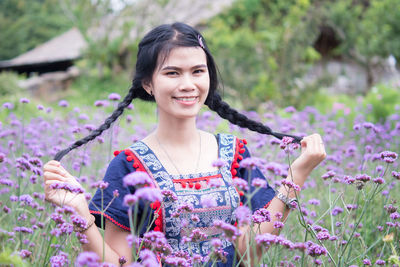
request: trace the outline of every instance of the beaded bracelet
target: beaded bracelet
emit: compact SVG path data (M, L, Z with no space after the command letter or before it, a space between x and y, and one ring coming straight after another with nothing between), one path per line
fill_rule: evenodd
M92 214L91 216L85 227L79 227L81 226L74 225L74 231L77 232L81 233L85 231L91 227L94 223L95 222L95 218Z

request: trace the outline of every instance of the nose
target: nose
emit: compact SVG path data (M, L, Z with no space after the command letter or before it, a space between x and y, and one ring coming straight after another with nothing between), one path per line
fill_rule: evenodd
M183 74L180 81L179 90L186 91L192 91L196 88L195 87L194 77L193 77L189 74L185 74L184 76Z

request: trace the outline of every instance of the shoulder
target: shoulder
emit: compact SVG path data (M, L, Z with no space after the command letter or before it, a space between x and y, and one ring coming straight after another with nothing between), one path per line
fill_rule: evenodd
M134 172L135 171L145 171L145 170L140 160L136 154L135 154L133 149L129 148L126 148L126 149L114 151L114 157L111 161L107 169L106 173L106 177L118 177L125 174Z

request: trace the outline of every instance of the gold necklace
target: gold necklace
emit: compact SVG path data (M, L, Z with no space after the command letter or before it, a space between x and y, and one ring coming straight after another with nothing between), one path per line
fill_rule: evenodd
M179 170L178 168L174 163L167 151L163 146L159 140L156 133L155 137L158 144L163 151L167 157L168 159L174 167L179 175L182 176L182 174ZM200 159L201 155L201 135L199 131L196 132L198 132L199 140L199 153L198 153L196 165L194 173L195 174L197 173Z

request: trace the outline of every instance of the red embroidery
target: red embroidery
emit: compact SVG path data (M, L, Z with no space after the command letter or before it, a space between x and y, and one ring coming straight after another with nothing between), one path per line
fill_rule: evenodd
M239 154L243 154L245 151L244 145L248 143L247 142L245 139L239 140L241 139L236 138L235 152L231 167L231 171L233 179L234 177L235 179L238 171L237 169L240 167L238 160L239 161L243 159L243 156Z
M195 185L195 189L199 190L201 188L201 184L197 182Z
M130 231L130 228L123 225L118 222L114 219L112 218L107 214L103 213L103 216L108 219L113 223L121 228L125 230ZM91 214L97 214L101 215L102 213L103 212L97 211L89 210Z
M270 200L264 207L264 208L268 208L272 200Z
M136 171L141 171L146 172L146 170L142 164L141 162L130 149L124 149L126 150L116 151L114 152L114 156L115 154L119 155L118 154L123 151L124 152L126 156L126 160L129 162L132 162L133 169L134 167Z

